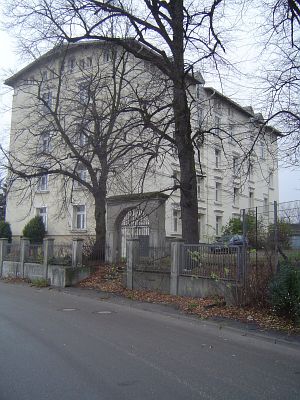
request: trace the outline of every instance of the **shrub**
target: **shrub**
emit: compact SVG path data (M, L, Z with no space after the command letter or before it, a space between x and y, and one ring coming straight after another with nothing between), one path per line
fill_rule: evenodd
M12 239L12 234L11 230L10 225L9 223L4 221L0 221L0 237L3 238L7 238L10 243Z
M296 268L289 265L284 265L276 275L270 285L269 290L269 300L271 305L273 309L277 315L285 317L294 321L298 320L300 317L300 270Z
M42 218L43 217L37 216L33 218L25 225L25 226L23 230L23 235L24 237L29 238L31 243L41 243L43 240L45 236L45 227Z

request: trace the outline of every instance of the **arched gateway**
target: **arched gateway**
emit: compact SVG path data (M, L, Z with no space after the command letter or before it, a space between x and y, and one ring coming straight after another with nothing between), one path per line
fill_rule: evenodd
M107 199L107 242L108 248L107 261L112 262L117 262L126 254L124 248L126 244L126 239L130 238L138 238L146 250L146 246L151 247L161 247L165 240L165 202L169 196L164 194L155 192L149 193L113 196Z

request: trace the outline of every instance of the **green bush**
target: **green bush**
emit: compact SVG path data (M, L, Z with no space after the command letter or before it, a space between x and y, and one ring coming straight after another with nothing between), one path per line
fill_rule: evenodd
M296 268L289 265L283 265L280 270L275 276L272 281L269 288L269 300L272 307L274 311L277 315L282 316L295 321L300 319L300 270Z
M31 243L42 243L45 236L45 227L42 218L43 217L37 216L33 218L25 225L25 226L23 230L23 236L27 238L29 238Z
M12 239L12 234L11 230L10 225L9 223L4 221L0 221L0 237L3 238L7 238L10 243Z

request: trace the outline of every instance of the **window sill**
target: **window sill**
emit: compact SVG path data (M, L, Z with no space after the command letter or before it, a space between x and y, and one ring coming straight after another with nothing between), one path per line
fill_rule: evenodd
M36 193L39 194L43 194L50 193L50 191L48 190L36 190Z
M240 209L239 205L233 205L232 207L235 209L239 210Z
M216 201L215 200L214 205L218 206L222 206L222 202Z
M71 231L69 232L74 233L87 233L87 229L86 228L82 229L77 229L73 228L69 230Z

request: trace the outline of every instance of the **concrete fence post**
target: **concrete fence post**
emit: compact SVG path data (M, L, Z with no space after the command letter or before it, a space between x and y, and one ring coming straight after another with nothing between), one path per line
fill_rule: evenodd
M139 261L139 239L129 239L131 240L127 240L126 245L127 270L126 283L126 287L131 290L133 289L133 273L135 265L137 265Z
M20 267L21 277L24 278L25 268L24 264L25 264L29 251L30 240L28 238L22 237L20 243ZM18 271L16 268L16 278L18 275Z
M6 238L0 238L0 277L2 276L3 266L3 262L6 255L7 249L8 239Z
M181 264L183 261L183 245L184 245L183 241L178 241L176 242L172 242L171 245L171 266L170 287L170 294L173 295L178 295L178 284L180 272Z
M48 277L48 269L49 261L54 255L54 239L50 238L45 238L43 241L43 255L44 253L43 259L43 263L45 274L45 278L47 281Z
M82 257L83 243L83 239L77 238L73 238L72 243L72 267L75 268L79 266L81 267L82 265Z

